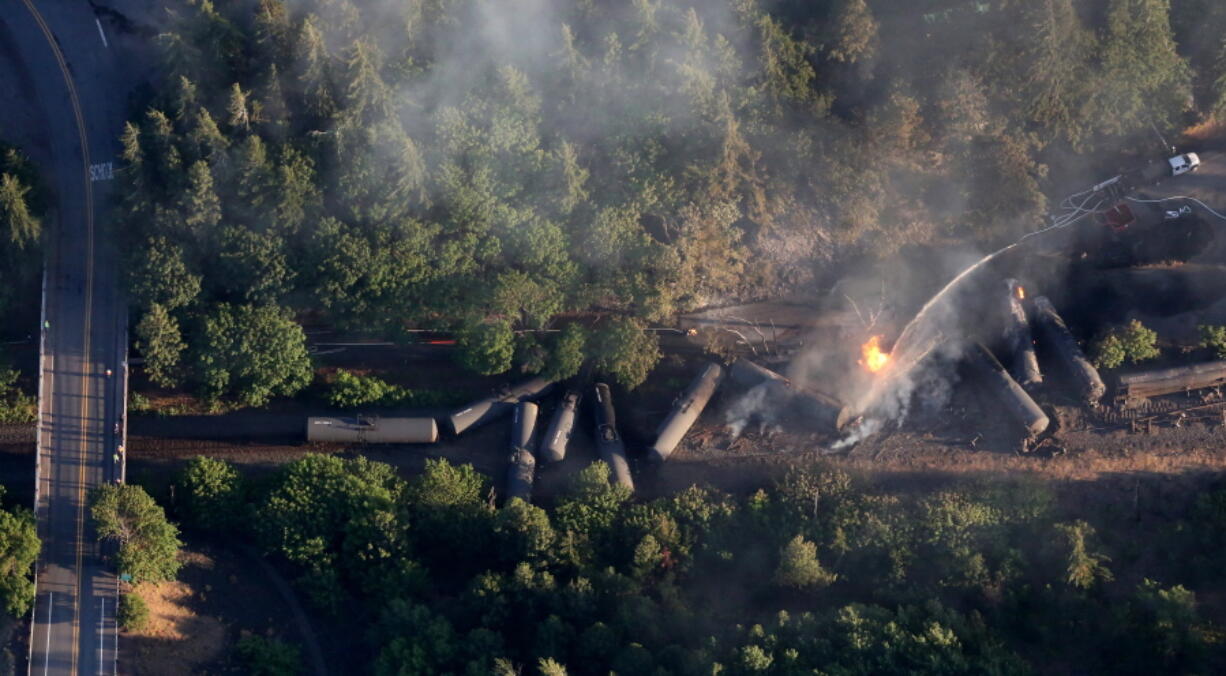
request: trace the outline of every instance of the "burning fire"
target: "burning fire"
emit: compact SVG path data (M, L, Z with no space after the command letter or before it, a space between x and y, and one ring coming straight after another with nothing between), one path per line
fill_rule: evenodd
M1021 300L1025 298L1025 294L1024 289L1020 284L1016 288L1016 294L1018 299Z
M884 352L880 348L879 343L881 336L872 336L861 348L862 354L862 358L859 363L873 373L881 371L889 362L889 354Z

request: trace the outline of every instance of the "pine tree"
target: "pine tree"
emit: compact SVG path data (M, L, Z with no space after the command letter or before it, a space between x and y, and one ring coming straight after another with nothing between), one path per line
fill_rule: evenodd
M26 199L29 188L23 185L16 176L4 172L0 177L0 224L7 232L9 242L20 251L38 242L41 235L41 221L30 212Z
M354 43L346 57L343 77L346 108L345 116L368 123L385 119L391 114L390 93L379 73L381 57L377 46L368 40L362 39Z
M221 205L220 200L214 189L214 185L211 171L207 163L202 160L196 162L189 168L186 189L180 200L180 209L183 215L183 224L195 238L198 245L206 241L221 218Z
M1187 109L1191 100L1191 74L1187 62L1178 54L1169 20L1170 0L1111 0L1107 13L1106 28L1101 44L1100 56L1103 72L1095 102L1096 121L1102 131L1110 135L1123 135L1144 129L1151 123L1168 127L1176 121L1176 117Z
M241 131L247 133L250 129L250 119L248 101L248 95L236 81L232 85L227 106L227 123L230 129L235 132Z
M1009 74L1008 79L1018 78L1021 83L1019 101L1026 111L1030 120L1053 135L1062 135L1075 145L1081 142L1088 132L1086 99L1088 92L1086 80L1090 75L1088 58L1095 39L1084 27L1070 0L1039 0L1023 6L1022 22L1025 27L1020 33L1025 36L1015 53L1019 64L1017 75Z
M825 47L825 52L829 59L841 62L853 63L871 57L877 36L878 25L865 0L841 0L838 4L828 30Z
M329 74L331 61L317 17L310 13L301 22L294 51L298 71L297 76L300 84L305 108L318 121L329 119L337 110Z
M172 388L179 384L179 365L185 346L178 322L161 304L153 303L135 328L136 348L145 359L144 368L151 382L163 387Z
M225 150L229 147L229 142L218 127L212 116L205 107L200 107L196 113L194 122L188 136L188 140L194 148L196 158L206 161L211 165L216 164L225 157Z

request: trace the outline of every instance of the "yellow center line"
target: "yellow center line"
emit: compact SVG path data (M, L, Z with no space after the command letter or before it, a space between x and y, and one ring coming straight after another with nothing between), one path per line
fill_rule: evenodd
M67 87L77 125L82 156L84 185L86 230L86 255L85 300L83 336L83 374L87 380L82 392L81 415L81 430L78 463L76 536L75 540L76 560L73 629L73 636L71 648L71 673L75 673L77 669L82 579L85 492L85 468L87 452L87 422L91 358L90 349L91 337L94 231L91 177L89 173L90 159L85 125L78 94L69 70L52 32L41 15L30 0L22 0L42 31L57 61Z

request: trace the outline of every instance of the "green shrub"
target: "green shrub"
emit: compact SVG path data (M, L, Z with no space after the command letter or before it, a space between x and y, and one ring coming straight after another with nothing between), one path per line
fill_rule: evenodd
M1212 349L1218 359L1226 359L1226 326L1200 325L1198 328L1201 335L1201 341L1200 346Z
M117 616L117 620L124 631L131 632L141 631L147 625L149 617L149 610L144 600L139 595L132 593L126 593L121 596Z
M325 397L330 404L339 408L351 409L366 406L399 407L424 407L448 405L459 402L454 393L438 390L416 390L388 383L375 376L362 376L339 369Z
M1147 328L1138 320L1133 319L1127 326L1114 328L1092 345L1092 358L1096 367L1109 369L1118 367L1126 361L1134 364L1157 357L1161 353L1157 346L1157 332Z
M266 638L256 635L247 635L239 639L237 646L239 655L247 669L247 673L257 676L294 676L302 671L299 647L274 638Z
M152 407L150 400L145 396L135 391L131 391L129 397L129 408L132 412L139 413L144 413L150 411Z
M21 372L8 367L0 369L0 423L25 423L34 422L37 417L37 398L22 392L17 382Z
M823 568L816 556L816 544L805 540L802 535L796 535L782 550L779 565L775 574L775 581L779 586L798 588L819 588L827 586L834 582L838 577Z

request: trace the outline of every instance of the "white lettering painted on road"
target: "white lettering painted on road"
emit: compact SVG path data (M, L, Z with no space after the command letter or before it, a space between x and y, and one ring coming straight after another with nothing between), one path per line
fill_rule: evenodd
M48 608L46 634L45 662L44 675L45 676L49 673L50 645L50 638L52 627L51 623L53 606L53 592L49 592L48 597Z
M101 612L99 622L99 657L98 674L105 674L104 667L104 649L105 627L105 614L106 610L105 597L101 598Z
M91 164L89 168L90 180L94 182L110 180L114 179L113 162L105 162L103 163Z
M99 19L96 17L96 24L101 38L105 48L109 48L104 32Z

